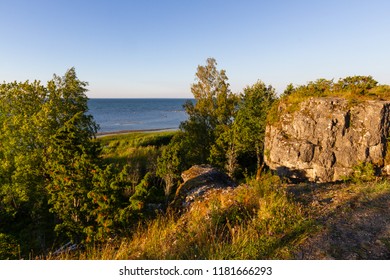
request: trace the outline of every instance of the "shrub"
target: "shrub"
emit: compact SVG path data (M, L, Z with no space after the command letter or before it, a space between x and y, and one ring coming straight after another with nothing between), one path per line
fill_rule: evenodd
M0 259L4 260L5 259L18 259L20 254L20 250L19 245L15 238L9 235L2 233L0 233Z
M363 182L371 181L375 179L376 177L376 170L375 165L369 162L363 162L353 167L353 172L351 176L351 180L356 183Z
M282 111L291 113L300 109L299 104L311 97L338 97L347 99L351 106L366 100L379 99L390 100L390 87L385 85L380 85L370 76L354 76L344 78L335 83L333 80L319 79L306 85L296 87L288 86L286 90L277 103L271 109L267 118L267 122L270 124L274 124L278 122Z

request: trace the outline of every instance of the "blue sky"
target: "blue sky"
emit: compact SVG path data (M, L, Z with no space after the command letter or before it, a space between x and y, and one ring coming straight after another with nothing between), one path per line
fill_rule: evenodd
M0 0L0 81L49 80L54 73L61 75L74 66L80 79L89 82L88 96L92 98L103 97L191 97L190 86L194 81L197 65L203 65L208 57L215 57L220 69L225 69L233 92L237 92L259 80L272 85L281 93L288 83L301 84L320 78L331 79L354 75L371 75L382 84L390 84L390 1L351 1L335 0L319 1L243 0L239 1L219 0L144 1L93 0Z

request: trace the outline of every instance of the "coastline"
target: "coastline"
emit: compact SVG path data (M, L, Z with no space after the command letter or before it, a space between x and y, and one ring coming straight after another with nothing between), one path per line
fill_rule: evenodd
M180 128L160 128L156 129L149 129L131 130L123 130L115 131L103 132L99 132L96 134L96 138L100 138L102 137L119 135L133 133L149 133L156 132L175 131L179 129Z

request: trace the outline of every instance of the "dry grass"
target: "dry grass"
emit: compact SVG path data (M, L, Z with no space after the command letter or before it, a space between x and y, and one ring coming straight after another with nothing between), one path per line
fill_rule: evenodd
M380 178L376 181L355 183L348 182L321 184L308 183L292 185L286 185L275 176L265 175L261 181L252 180L234 189L210 191L202 200L195 201L189 210L181 215L172 213L163 215L138 226L132 236L115 239L102 245L54 257L56 259L193 259L376 259L390 258L390 216L388 212L390 205L390 180Z
M285 191L285 187L276 176L267 175L262 182L251 181L234 189L222 190L209 192L204 199L193 203L190 210L178 217L174 214L162 215L144 225L140 225L131 238L122 239L108 243L98 248L91 248L76 256L65 255L59 258L100 259L273 259L277 258L288 259L293 257L291 253L293 248L304 240L313 229L311 220L305 214L301 206L290 199Z

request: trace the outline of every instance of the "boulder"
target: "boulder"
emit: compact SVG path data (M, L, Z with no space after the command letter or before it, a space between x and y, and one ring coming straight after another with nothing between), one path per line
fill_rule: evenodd
M183 182L178 188L174 199L170 206L171 209L188 209L191 204L196 200L202 199L209 191L214 190L218 190L232 188L236 187L237 185L229 176L215 168L209 165L196 165L185 171L181 174Z
M266 126L264 161L267 165L281 176L299 180L306 180L318 182L330 182L339 180L353 173L353 167L362 163L370 162L383 171L390 170L390 162L386 161L387 149L387 139L389 135L390 117L390 102L377 100L365 101L354 104L343 98L321 97L323 98L310 98L300 103L299 109L290 113L285 106L279 105L279 121Z

